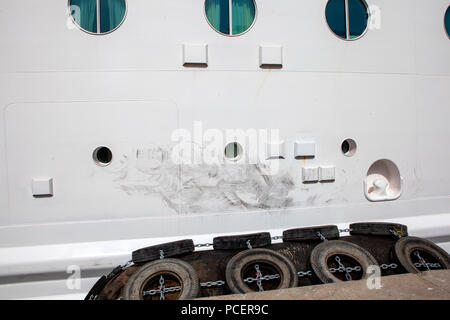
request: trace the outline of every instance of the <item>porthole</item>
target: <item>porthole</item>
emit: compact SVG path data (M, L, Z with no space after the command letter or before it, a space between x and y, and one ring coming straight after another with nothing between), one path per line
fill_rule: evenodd
M111 151L108 147L102 146L97 148L96 148L93 153L93 159L96 164L100 166L106 166L110 164L112 160L113 156Z
M225 157L229 160L237 160L241 157L242 153L243 150L241 145L240 144L236 142L233 142L226 145L224 152Z
M369 17L369 12L367 3L363 0L329 0L326 6L325 14L328 25L332 32L341 39L348 40L356 40L363 36L367 29Z
M114 31L122 24L125 19L127 7L126 0L69 0L69 7L71 16L75 24L84 31L91 34L106 34Z
M236 36L241 35L248 31L253 25L256 19L256 6L254 0L205 0L205 13L207 20L211 27L221 34L229 36Z
M450 39L450 6L449 6L446 11L444 19L444 24L447 35Z
M357 145L355 141L355 140L349 138L349 139L344 140L341 145L341 150L344 155L348 157L350 157L354 155L356 153Z

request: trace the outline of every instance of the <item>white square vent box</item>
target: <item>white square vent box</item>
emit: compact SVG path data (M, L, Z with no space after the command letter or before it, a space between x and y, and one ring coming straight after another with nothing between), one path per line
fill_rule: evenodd
M276 67L281 68L283 64L283 50L282 46L278 45L261 45L260 48L260 67Z
M294 144L294 157L297 159L305 157L315 157L316 153L316 145L315 141L295 141Z
M32 193L34 197L52 197L53 195L53 179L51 178L36 178L32 179Z
M319 168L319 181L334 181L335 179L335 167L333 166L324 166Z
M284 159L286 158L285 147L285 143L284 141L280 141L278 142L268 142L266 145L266 159L280 159L280 158Z
M319 168L317 167L313 167L315 168L302 168L302 181L305 182L318 182L319 178Z
M197 66L195 65L206 67L208 64L208 45L206 44L183 44L183 65L186 66Z

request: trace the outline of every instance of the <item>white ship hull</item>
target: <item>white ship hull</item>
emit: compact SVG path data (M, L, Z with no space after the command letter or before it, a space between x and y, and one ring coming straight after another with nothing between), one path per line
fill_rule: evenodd
M130 259L131 251L141 247L177 239L193 238L195 243L210 242L215 235L262 231L278 235L286 228L330 224L346 229L350 223L364 221L390 221L407 225L410 234L432 240L450 252L450 125L450 42L441 22L449 1L373 0L369 3L381 7L381 27L367 32L363 38L353 42L340 40L331 33L324 18L325 0L281 1L258 0L258 18L251 30L241 37L225 37L213 31L205 20L202 0L181 1L147 0L128 1L126 21L113 33L103 36L88 35L77 28L68 28L67 1L0 0L0 107L0 299L60 298L83 298L99 276ZM268 179L259 171L258 164L236 163L177 165L170 159L174 131L185 128L194 138L201 124L201 135L212 129L225 133L227 129L278 130L286 146L284 158L279 160L279 171ZM369 201L364 182L371 164L380 159L388 159L396 164L402 179L401 194L391 201ZM208 66L200 68L183 66L183 47L187 44L207 44ZM260 69L260 46L282 46L282 69ZM325 182L305 183L302 168L334 167L335 179ZM114 156L109 166L99 166L92 160L92 153L98 146L109 146ZM32 180L52 179L52 197L33 197ZM313 141L315 149L313 157L295 157L295 141ZM341 142L348 138L354 139L358 147L352 158L342 155ZM71 265L81 267L81 287L70 288Z

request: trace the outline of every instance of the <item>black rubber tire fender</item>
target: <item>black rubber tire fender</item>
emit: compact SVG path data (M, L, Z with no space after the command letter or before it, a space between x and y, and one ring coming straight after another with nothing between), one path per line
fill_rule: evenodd
M97 281L91 289L87 295L84 300L95 300L98 295L105 287L109 282L113 280L119 275L123 272L123 270L122 266L118 266L112 270L108 275L104 275L100 278Z
M95 300L99 293L102 291L109 281L107 278L107 276L103 275L104 276L100 277L90 290L86 296L84 300Z
M229 250L248 249L247 241L250 241L251 248L256 248L268 246L271 244L271 235L267 232L262 232L264 233L259 233L239 235L227 236L217 237L213 239L213 248L216 250Z
M145 284L152 279L164 274L169 274L177 278L182 288L179 297L178 295L178 300L184 300L196 298L198 296L200 285L197 273L190 264L178 259L172 259L162 259L150 262L142 266L137 272L132 275L125 286L123 294L124 300L143 300L143 292Z
M450 257L448 253L434 243L428 240L422 238L416 237L403 237L396 242L394 249L395 255L400 264L405 268L405 270L411 273L418 273L421 271L415 267L413 262L411 258L412 252L418 250L424 252L425 252L434 257L443 269L450 269Z
M164 257L165 258L173 257L193 252L195 249L194 243L191 239L187 239L153 246L151 246L137 250L132 253L132 261L136 264L140 264L155 260L160 259L162 249Z
M338 239L339 237L339 230L337 226L333 225L329 225L325 226L322 226L290 229L283 232L283 242L296 242L316 240L320 240L318 233L319 231L327 240Z
M231 258L227 264L226 269L226 281L228 286L233 293L244 293L255 292L244 282L243 275L244 270L249 264L258 263L264 263L270 265L279 271L280 279L280 283L277 289L282 289L294 287L298 286L298 276L294 265L287 257L275 251L267 249L253 249L240 252Z
M403 237L408 235L407 226L402 224L394 223L365 222L363 223L354 223L349 226L351 235L374 235L389 236L393 236L391 230L396 232Z
M374 257L365 249L353 243L340 240L333 240L324 242L316 246L311 253L310 262L314 272L323 283L329 283L340 282L343 281L333 275L328 268L328 259L333 255L347 256L358 262L362 269L362 279L366 279L371 275L367 273L368 268L373 265L378 267L378 263Z

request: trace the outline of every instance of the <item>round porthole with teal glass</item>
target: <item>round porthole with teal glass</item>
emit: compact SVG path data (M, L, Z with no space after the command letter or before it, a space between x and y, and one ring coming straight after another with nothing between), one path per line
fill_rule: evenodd
M446 31L448 37L450 38L450 6L449 6L446 11L444 19L444 23Z
M69 0L69 8L71 16L75 24L84 31L91 34L106 34L115 31L122 24L125 19L127 8L126 0Z
M346 40L355 40L361 38L365 33L368 27L369 17L369 9L365 0L329 0L326 6L325 12L326 20L331 31L340 38Z
M253 25L256 19L256 5L254 0L205 0L205 12L207 20L211 27L221 34L229 36L238 36L247 32Z

